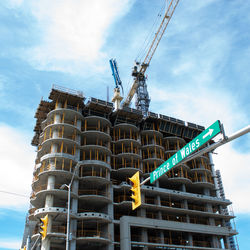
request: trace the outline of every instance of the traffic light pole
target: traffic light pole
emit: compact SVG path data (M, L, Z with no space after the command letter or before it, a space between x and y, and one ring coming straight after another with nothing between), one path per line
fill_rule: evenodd
M225 134L224 129L222 132L223 136L224 137L217 142L216 142L211 145L210 145L205 148L194 153L186 158L182 161L175 165L175 167L178 166L206 153L216 149L217 148L225 144L246 134L250 132L250 125L249 125L244 128L227 137ZM150 176L140 183L141 186L148 182L150 180Z

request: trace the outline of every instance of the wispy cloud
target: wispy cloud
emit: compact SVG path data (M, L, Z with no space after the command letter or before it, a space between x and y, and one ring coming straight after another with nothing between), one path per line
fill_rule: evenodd
M12 208L19 209L23 207L27 208L29 203L29 196L31 189L32 175L32 171L34 164L35 154L32 149L26 135L23 132L4 124L0 124L0 156L1 154L0 163L1 169L0 182L0 186L1 194L0 207Z
M32 1L29 6L34 17L37 22L38 28L40 32L40 42L35 46L26 51L25 55L27 60L36 68L43 70L55 70L74 73L85 71L86 66L85 63L88 63L88 71L92 67L97 71L103 70L99 62L106 56L102 48L105 42L110 28L113 22L124 15L129 9L133 0L120 1L112 0L100 1L96 0L88 1L67 0L59 1L48 1L50 0L40 1Z

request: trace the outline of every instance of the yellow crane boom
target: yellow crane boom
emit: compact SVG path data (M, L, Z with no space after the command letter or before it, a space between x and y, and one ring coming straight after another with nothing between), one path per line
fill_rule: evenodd
M164 33L167 27L169 22L171 19L176 7L179 2L179 0L168 0L168 5L165 13L161 23L156 33L152 42L145 58L140 66L139 70L136 74L132 74L135 76L134 81L131 87L125 100L122 105L122 107L126 107L130 104L133 97L137 90L140 79L145 79L145 73L155 52Z

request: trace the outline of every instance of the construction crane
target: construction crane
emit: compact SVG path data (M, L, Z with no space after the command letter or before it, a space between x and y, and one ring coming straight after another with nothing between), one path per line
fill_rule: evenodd
M123 88L121 79L120 78L117 64L115 59L111 59L109 60L112 73L115 82L114 95L112 101L115 105L115 110L119 109L120 105L121 102L123 98L120 94L120 85L123 93Z
M125 100L122 104L122 107L127 107L129 106L134 95L136 94L137 99L135 104L137 109L142 111L143 115L146 116L148 111L150 100L147 88L145 73L155 52L164 33L167 27L169 22L171 19L176 7L180 0L167 0L168 5L167 6L165 14L150 46L145 58L142 63L136 62L136 63L133 69L132 76L135 78L132 85Z

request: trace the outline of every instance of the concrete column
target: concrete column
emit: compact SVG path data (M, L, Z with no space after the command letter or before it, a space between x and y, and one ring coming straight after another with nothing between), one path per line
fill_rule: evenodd
M60 114L56 114L55 117L54 124L62 123L61 122L61 115Z
M191 233L188 233L188 244L189 246L193 246L193 238Z
M81 124L82 124L81 120L77 120L77 127L81 132Z
M131 233L130 229L130 225L128 225L128 220L126 216L122 216L120 220L120 250L131 250L131 239L130 237Z
M211 168L212 172L213 179L215 187L216 192L216 196L219 197L220 197L219 189L218 185L215 171L214 166L212 155L212 154L210 151L208 154Z
M148 240L147 229L146 228L142 228L142 236L141 240L142 242L146 242L147 244ZM143 250L148 250L148 247L143 247Z
M47 190L54 189L55 185L55 176L51 175L48 177L47 188Z
M55 196L51 194L47 194L45 200L45 207L53 207L54 197ZM47 190L49 190L54 189L55 183L55 176L50 176L48 177Z
M212 247L215 248L219 248L220 247L220 243L217 236L212 236Z
M210 189L206 188L204 188L203 191L204 195L210 196Z
M48 194L50 195L46 195L45 202L45 208L48 207L53 207L54 197L54 195ZM50 248L50 239L47 237L42 241L41 250L49 250ZM47 190L53 189L55 184L55 176L49 176L48 179ZM48 218L48 222L47 233L50 233L52 228L52 221L53 219L49 214Z
M109 223L108 226L108 232L110 235L112 243L114 240L114 225L113 223ZM109 203L111 204L108 204L108 214L110 217L113 222L114 217L113 208L113 203ZM109 185L110 198L113 202L113 186L111 185ZM107 249L110 250L114 250L114 246L113 244L109 244Z

